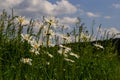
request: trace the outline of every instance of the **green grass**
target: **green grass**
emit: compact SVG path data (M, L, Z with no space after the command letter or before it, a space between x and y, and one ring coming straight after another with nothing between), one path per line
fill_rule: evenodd
M43 29L41 28L40 28L38 33L34 34L32 19L31 22L27 25L23 25L20 23L16 23L15 20L19 16L8 15L4 10L3 13L1 17L0 18L0 80L120 80L120 63L119 61L117 52L115 51L115 47L111 44L111 40L105 41L103 45L102 43L100 44L104 46L104 49L99 49L92 44L88 42L87 43L86 38L82 39L79 38L78 42L67 43L66 39L64 39L64 46L71 48L71 51L67 53L68 57L65 57L63 53L62 55L57 51L60 49L59 45L52 47L47 46L49 45L48 41L50 41L49 35L48 35L44 38L42 38L43 45L40 45L36 50L40 53L36 56L34 52L32 53L30 52L31 48L33 48L30 43L26 40L23 39L21 35L23 32L23 28L27 26L27 33L34 37L36 41L40 39L42 34ZM21 62L21 58L31 58L32 60L32 66L27 63ZM74 56L69 56L70 52L72 52L80 56L77 58ZM70 62L65 60L64 58L68 58L69 59L74 60L74 62ZM49 51L49 54L53 55L53 57L51 57L47 54ZM47 24L50 28L52 24ZM82 31L78 32L80 38L80 32ZM83 40L86 42L79 42ZM42 24L46 25L46 23L46 22ZM49 29L48 28L47 35L49 31ZM61 50L64 51L64 50L65 49Z

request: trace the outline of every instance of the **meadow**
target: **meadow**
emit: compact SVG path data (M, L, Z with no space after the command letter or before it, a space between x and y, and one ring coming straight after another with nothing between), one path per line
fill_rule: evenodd
M100 32L100 26L98 31L94 37L94 31L90 34L89 32L80 21L76 21L76 25L73 29L72 32L67 31L66 27L62 25L59 25L59 21L54 17L50 17L42 16L44 17L40 20L35 20L32 19L28 21L25 17L19 16L14 15L13 11L9 15L4 9L0 16L0 80L120 80L120 61L118 52L117 52L116 48L112 43L112 38L113 40L116 35L115 34L111 35L108 34L110 33L104 32ZM105 40L104 43L99 42L97 38L100 38L100 40ZM100 34L104 34L100 36L97 35ZM93 43L90 42L93 41Z

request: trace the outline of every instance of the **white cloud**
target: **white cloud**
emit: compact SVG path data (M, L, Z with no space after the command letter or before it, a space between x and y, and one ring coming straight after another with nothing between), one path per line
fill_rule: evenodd
M114 27L112 27L108 29L109 33L109 34L113 35L112 34L116 35L115 38L118 37L120 38L120 34L119 36L120 32L120 30L119 30Z
M104 36L105 32L108 32L106 33L110 35L108 36L111 36L116 35L115 37L120 37L120 35L117 35L116 34L120 33L120 29L119 31L118 29L114 27L111 27L107 28L102 28L99 30L102 36ZM98 30L98 29L97 28L97 30Z
M113 17L109 16L104 16L105 19L111 19Z
M8 8L14 8L16 10L17 14L32 15L38 15L36 16L41 15L51 15L55 16L67 14L72 14L76 12L77 12L77 7L72 4L67 0L63 0L57 1L53 4L54 3L49 2L49 0L3 0L5 1L0 0L0 9L3 8L7 9Z
M77 18L65 17L64 16L62 20L61 18L61 22L65 24L75 24L75 23L77 20Z
M76 21L77 23L77 18L75 17L70 17L66 16L62 18L58 18L59 25L58 23L59 26L64 26L64 29L68 30L65 32L72 30L74 28L71 26L75 26Z
M114 27L112 27L106 30L111 32L109 33L117 34L115 33L120 33L120 31Z
M120 8L120 4L113 4L112 6L116 8Z
M77 10L77 8L66 0L60 0L62 1L57 1L55 5L54 3L54 10L56 13L57 14L61 13L64 14L68 14L75 13Z
M12 10L11 10L13 7L18 5L22 3L24 1L22 0L0 0L0 14L3 10L4 9L10 14ZM14 13L15 13L15 12L14 11Z
M62 17L70 14L74 14L75 12L75 15L77 11L78 12L77 6L72 4L72 3L69 2L69 0L55 0L54 3L53 3L48 0L0 0L0 6L0 10L2 10L1 8L4 8L10 11L9 9L12 8L14 9L14 13L15 15L24 16L27 18L32 18L32 19L36 18L40 18L42 16L59 16L57 17L61 16L60 23L66 27L66 28L70 28L72 24L73 25L75 22L76 18L66 17Z
M85 14L89 17L100 17L100 15L99 14L91 13L93 12L88 12Z
M11 8L21 3L22 3L23 0L6 0L2 1L4 0L0 0L0 7L5 8Z

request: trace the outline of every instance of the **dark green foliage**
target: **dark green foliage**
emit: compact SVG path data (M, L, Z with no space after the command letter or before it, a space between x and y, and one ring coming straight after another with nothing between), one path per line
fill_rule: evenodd
M19 24L14 23L14 20L16 16L14 17L13 15L8 17L6 12L4 10L3 13L1 17L0 18L0 80L120 80L120 64L119 62L117 53L113 44L111 40L108 40L103 42L99 41L96 41L105 47L103 48L105 49L99 49L94 46L92 44L97 42L89 42L75 43L65 44L64 45L71 48L73 52L79 55L80 56L77 60L75 57L71 56L68 57L76 62L74 62L74 63L66 61L65 61L63 56L58 53L59 48L60 47L56 45L55 47L48 47L40 46L40 54L38 55L36 55L30 52L31 47L29 43L21 38L20 34L22 33L23 26ZM20 59L23 57L28 58L32 58L32 65L25 64L20 61ZM27 33L31 35L33 35L33 27L32 20L31 20L29 25L28 26ZM42 28L40 28L36 38L37 40L40 38L39 36L41 32ZM48 52L53 55L53 58L51 58L45 53ZM15 29L17 28L14 28L19 26L18 30ZM7 26L5 23L7 18ZM80 31L81 33L81 28Z

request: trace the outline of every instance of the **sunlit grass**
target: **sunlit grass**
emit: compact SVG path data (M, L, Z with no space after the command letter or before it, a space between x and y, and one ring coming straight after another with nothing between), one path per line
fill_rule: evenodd
M58 24L59 21L54 17L43 17L43 21L34 20L30 20L29 23L24 23L29 21L26 21L25 17L10 15L9 16L5 10L4 10L0 17L0 80L118 80L120 79L119 74L120 76L120 65L117 50L116 52L115 47L112 43L113 34L109 39L107 33L105 33L102 37L103 42L99 41L94 41L98 36L95 37L92 33L91 35L88 30L84 29L84 25L81 23L75 23L77 24L72 32L68 33L60 34L63 33L64 28ZM36 32L36 29L34 32L35 26L39 26Z

